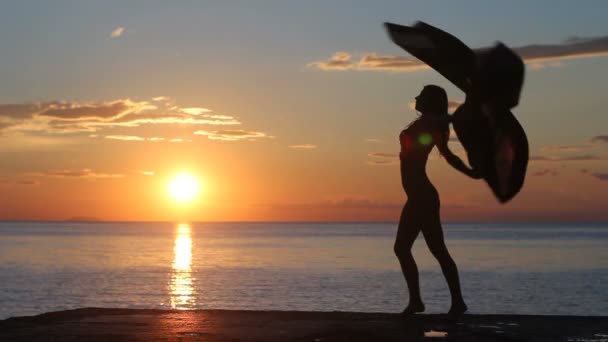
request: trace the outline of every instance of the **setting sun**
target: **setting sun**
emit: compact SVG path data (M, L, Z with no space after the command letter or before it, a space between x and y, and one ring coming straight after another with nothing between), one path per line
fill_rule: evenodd
M199 182L195 177L190 174L185 173L181 173L174 176L170 181L168 189L171 196L173 200L184 203L193 201L197 196L200 190L200 186Z

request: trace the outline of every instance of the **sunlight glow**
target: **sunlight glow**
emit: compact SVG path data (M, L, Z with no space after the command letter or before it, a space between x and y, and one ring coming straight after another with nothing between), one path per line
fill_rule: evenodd
M195 177L190 174L186 173L180 173L173 177L169 184L169 188L168 189L171 196L175 201L182 203L190 202L194 200L198 194L200 190L200 185L198 181Z
M170 285L169 283L172 309L192 309L196 303L193 295L194 291L191 264L192 266L192 248L191 227L187 224L179 224L176 228L176 235L174 245L174 261L172 267L172 275Z

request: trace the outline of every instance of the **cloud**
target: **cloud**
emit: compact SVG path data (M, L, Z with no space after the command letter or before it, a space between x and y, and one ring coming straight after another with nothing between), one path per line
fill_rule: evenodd
M373 152L368 154L369 157L385 158L394 159L398 159L399 157L399 155L395 153L374 152Z
M183 108L180 110L184 113L192 115L199 115L203 113L210 112L210 110L205 108L197 107L190 107L188 108Z
M605 159L592 155L580 155L578 156L566 156L562 157L546 156L530 156L529 160L534 161L594 161L603 160Z
M106 139L114 140L131 141L142 141L146 140L145 138L137 136L116 135L109 135L104 137Z
M234 120L234 117L226 115L218 115L214 114L212 115L205 115L205 117L206 117L217 120Z
M317 145L311 144L298 144L296 145L291 145L287 146L290 148L299 149L313 149L317 148Z
M541 148L541 151L558 152L571 152L580 151L586 149L592 148L595 146L588 144L584 145L559 145L545 146Z
M81 121L90 120L109 121L116 120L129 114L138 113L147 110L156 109L158 108L144 101L140 102L136 102L128 99L114 101L94 103L60 102L52 102L43 104L40 112L36 113L37 116L46 117L58 120L73 121Z
M526 62L539 62L551 60L562 60L578 58L584 58L602 56L608 55L608 36L601 37L579 38L569 38L560 44L538 45L530 45L513 48Z
M365 139L366 142L375 143L384 143L384 141L380 139L376 138L369 138Z
M372 159L367 160L367 164L372 165L379 165L383 166L388 165L393 165L398 163L399 159L399 155L395 153L376 152L372 152L367 155Z
M528 61L530 62L526 62L527 66L532 70L539 70L543 69L547 67L557 68L560 67L564 67L565 65L563 62L559 61Z
M132 128L144 125L200 125L221 126L238 125L242 123L232 116L212 113L209 109L198 107L181 108L172 104L168 97L158 96L149 101L135 101L128 98L102 102L53 101L37 103L7 104L0 104L0 134L11 132L18 132L32 134L63 134L83 132L91 133L96 131L122 127Z
M350 69L355 67L356 65L351 59L352 55L348 53L344 52L337 52L326 61L313 62L308 65L311 67L315 67L322 70L345 70Z
M594 136L591 140L592 143L608 143L608 135L600 135L598 136Z
M167 140L170 141L168 142L175 143L187 142L191 142L193 141L189 139L179 138L172 138Z
M594 173L591 175L598 179L602 181L608 181L608 173Z
M397 56L383 56L375 53L371 53L362 56L355 68L362 70L384 70L393 71L397 70L404 71L414 71L429 68L427 66L416 59L408 58L404 58Z
M40 173L27 173L23 176L36 177L41 177L64 178L81 178L92 179L115 178L123 178L126 176L122 174L117 174L99 173L95 172L90 169L84 168L86 169L74 170L67 169L57 170L52 170Z
M249 131L241 130L228 130L208 131L204 131L200 130L193 133L196 135L202 135L207 137L212 140L232 141L247 140L256 140L262 138L272 138L272 136L269 136L262 132Z
M111 38L115 38L119 37L124 33L125 29L124 27L117 27L111 32L110 36Z
M548 175L555 176L558 174L557 171L549 169L544 169L532 173L532 176L544 176Z
M121 135L109 135L104 137L105 139L125 141L148 141L157 142L164 141L174 143L188 142L192 142L192 140L183 138L173 138L155 137L151 137L147 138L139 136Z
M538 44L522 46L513 48L524 60L528 64L534 69L542 68L547 61L549 66L563 66L558 61L580 58L587 58L608 55L608 35L604 37L567 39L560 44ZM353 55L347 52L338 52L325 61L309 62L308 67L324 70L357 70L361 71L372 70L400 72L414 71L428 69L427 65L412 57L381 55L374 53L362 54L357 61ZM479 52L486 50L492 47L486 47L473 50Z
M4 123L0 129L4 131L12 130L17 131L46 131L46 133L63 133L87 131L95 131L94 125L102 125L111 126L114 122L126 121L126 118L139 115L143 112L158 109L145 101L133 101L129 99L120 99L115 101L83 103L77 102L55 101L37 103L11 104L0 104L0 122Z
M170 98L166 96L156 96L158 97L154 97L153 96L152 101L157 102L166 102L170 101Z
M13 119L23 119L32 117L36 113L40 110L40 104L24 103L22 104L0 104L0 118Z
M366 162L366 164L371 165L377 165L381 166L390 165L396 165L397 163L397 161L396 160L388 159L371 159Z
M14 126L14 124L7 120L0 120L0 131L1 131L6 128L8 128L12 126Z
M153 171L140 170L135 172L137 173L144 176L154 176L155 174L155 172Z
M148 116L143 115L130 117L123 120L119 120L109 123L98 122L89 124L92 126L103 126L110 127L108 126L137 127L147 124L174 124L197 125L215 125L219 126L228 125L239 125L242 123L235 119L217 119L210 116L203 115L202 118L189 116L161 113Z

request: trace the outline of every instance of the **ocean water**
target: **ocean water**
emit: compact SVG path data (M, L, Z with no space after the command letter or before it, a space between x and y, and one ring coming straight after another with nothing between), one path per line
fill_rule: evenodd
M280 310L399 312L407 303L407 289L392 248L396 229L395 223L203 223L183 224L161 223L56 223L4 222L0 225L0 319L82 307ZM578 315L608 315L608 225L574 224L444 224L444 230L448 247L459 268L464 295L471 313ZM419 265L422 294L429 313L447 312L450 302L449 293L439 267L420 236L414 247L414 255Z

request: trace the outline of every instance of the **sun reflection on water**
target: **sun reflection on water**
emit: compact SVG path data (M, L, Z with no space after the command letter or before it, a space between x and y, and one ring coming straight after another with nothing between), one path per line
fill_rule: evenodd
M192 272L192 248L191 227L187 224L178 224L176 228L176 235L174 245L174 260L172 266L172 273L170 285L171 307L175 309L190 309L194 308L195 303L193 283Z

